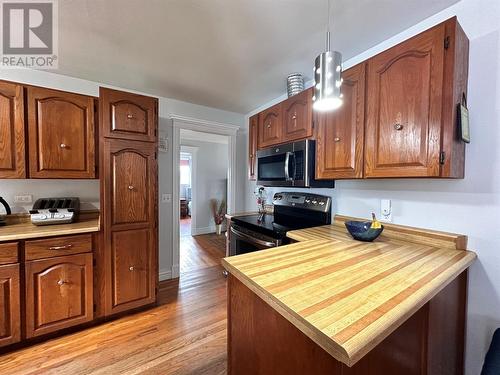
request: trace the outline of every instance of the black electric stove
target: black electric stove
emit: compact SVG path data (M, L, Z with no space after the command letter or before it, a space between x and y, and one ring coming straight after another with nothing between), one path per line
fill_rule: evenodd
M283 192L277 193L273 196L274 214L268 214L262 215L258 214L234 217L231 222L230 245L230 255L235 255L283 245L289 242L286 236L287 231L331 224L331 197L299 192Z

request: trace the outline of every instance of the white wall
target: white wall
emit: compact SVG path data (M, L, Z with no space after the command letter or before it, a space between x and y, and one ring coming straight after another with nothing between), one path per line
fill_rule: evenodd
M240 114L166 98L159 97L159 134L169 137L168 153L160 152L158 157L159 169L159 194L166 193L172 194L172 155L171 151L172 127L172 122L169 118L171 114L242 126L244 122L244 116ZM80 197L91 206L98 207L99 197L99 180L12 180L2 179L0 183L0 196L5 196L8 202L13 205L13 195L19 192L33 194L35 199L42 196L76 195ZM96 82L55 74L50 72L18 69L10 69L8 70L0 70L0 79L30 84L73 92L87 95L98 96L99 86L114 87ZM159 223L160 275L162 279L170 278L172 265L172 203L159 203ZM242 191L245 181L244 172L245 154L238 158L238 185ZM244 135L239 137L240 144L244 147L245 139ZM147 95L149 94L127 89L123 90ZM16 206L16 211L23 211L23 206ZM24 209L32 207L28 205Z
M192 182L192 190L194 198L192 229L193 234L211 233L215 232L215 226L210 208L210 201L213 197L219 200L223 199L227 202L228 145L224 144L191 140L181 139L181 146L196 147L196 166L194 171L196 175Z
M500 220L500 2L496 0L462 0L462 1L356 57L344 63L347 68L391 46L456 14L470 40L470 58L468 104L470 109L472 141L466 152L466 177L462 181L419 179L338 181L335 189L330 191L322 189L317 192L326 192L335 197L334 206L337 213L367 218L371 212L380 210L380 199L392 199L395 223L467 234L469 238L469 248L477 252L479 259L470 269L466 359L466 374L478 375L494 329L500 326L500 231L498 227ZM252 194L255 184L247 184L247 208L255 208Z

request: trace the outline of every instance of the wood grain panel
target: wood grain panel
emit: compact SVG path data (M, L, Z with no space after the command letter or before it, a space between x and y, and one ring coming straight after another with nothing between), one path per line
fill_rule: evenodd
M283 120L283 141L288 142L311 137L313 133L312 114L312 102L313 90L311 88L289 98L281 103Z
M112 289L113 293L112 300L112 309L110 312L117 312L140 306L149 304L155 302L155 294L154 290L155 282L151 241L151 235L148 228L139 230L119 231L113 232L112 245Z
M27 92L29 136L30 178L95 178L96 162L95 158L94 117L94 98L76 94L36 87L28 87Z
M224 267L241 282L336 359L350 366L354 365L435 296L473 263L476 257L475 253L456 249L459 236L430 231L422 240L405 241L405 238L417 237L417 231L402 227L402 236L390 236L371 243L364 243L350 239L337 219L336 225L306 229L311 236L305 236L306 241L281 247L222 259ZM325 233L330 237L321 236L322 231L330 227L336 228ZM396 233L398 228L394 226L390 229ZM321 235L314 239L314 233Z
M24 100L23 87L18 84L2 81L0 81L0 178L26 178L25 148Z
M93 287L92 254L79 254L26 262L26 337L29 338L38 336L76 325L91 321L93 317Z
M256 180L256 168L257 162L256 157L258 137L258 128L259 114L252 116L249 120L249 143L248 150L249 148L248 164L248 168L249 180L253 181Z
M143 141L152 142L156 142L157 132L157 127L158 99L151 97L100 87L99 95L100 99L100 112L101 136L106 137Z
M398 45L370 59L367 66L367 99L365 177L414 177L439 176L439 163L443 75L445 26L441 24Z
M148 174L149 172L149 163L148 156L136 150L125 149L111 155L112 170L113 172L113 224L118 224L134 222L144 222L149 220L148 214L149 212L148 207L150 203L148 200L148 185L150 181Z
M19 245L16 241L11 243L0 243L0 265L15 263L19 262L19 248L18 250Z
M92 234L84 234L82 235L77 235L61 237L55 237L39 240L30 240L25 242L25 260L33 260L75 254L90 252L92 251Z
M259 113L258 142L258 148L260 149L268 147L283 142L283 135L283 122L282 107L280 103Z
M20 295L20 285L19 264L12 264L14 265L0 266L0 347L8 345L20 341L21 337Z
M363 63L346 70L342 75L344 80L342 87L343 104L338 110L327 112L316 112L316 178L325 179L362 178L363 174L365 92L365 64Z

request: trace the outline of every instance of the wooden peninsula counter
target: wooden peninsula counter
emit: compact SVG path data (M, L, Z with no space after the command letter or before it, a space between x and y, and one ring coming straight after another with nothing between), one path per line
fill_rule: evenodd
M467 294L467 269L476 259L475 253L466 250L466 236L393 225L387 225L382 235L373 243L356 242L348 235L344 226L345 217L337 216L333 225L289 232L287 236L298 242L282 247L250 253L223 259L223 265L229 273L228 290L228 353L229 373L234 375L321 374L364 374L463 374L463 360Z

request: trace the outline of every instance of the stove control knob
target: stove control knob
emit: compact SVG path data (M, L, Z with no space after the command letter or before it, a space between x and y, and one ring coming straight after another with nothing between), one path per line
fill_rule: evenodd
M315 200L313 200L312 203L313 205L317 205L315 204L319 203Z
M320 200L319 205L323 205L321 206L325 205L325 202L323 201L321 201Z
M312 201L309 199L305 199L305 200L306 203L310 203Z

